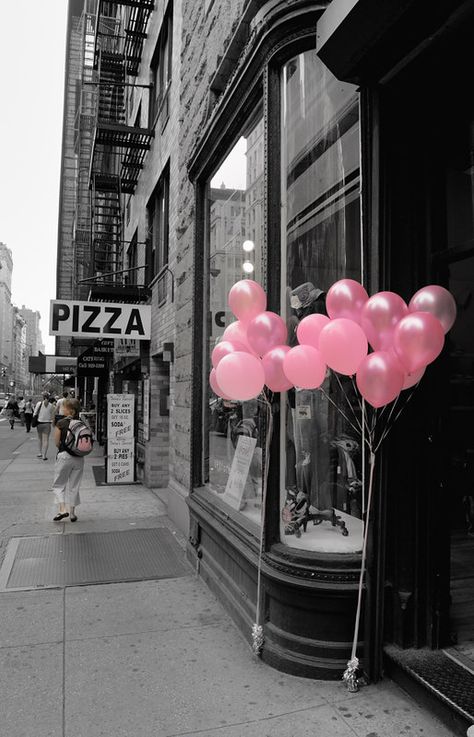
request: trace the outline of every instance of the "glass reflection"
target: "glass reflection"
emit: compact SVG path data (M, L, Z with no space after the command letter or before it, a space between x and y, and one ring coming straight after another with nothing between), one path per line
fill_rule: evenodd
M208 207L209 233L209 292L208 371L212 369L211 362L212 351L227 326L235 320L227 305L228 293L233 284L246 276L261 283L261 262L263 235L263 175L264 171L263 152L263 120L260 112L249 124L210 182ZM262 448L264 440L264 409L259 400L237 402L216 397L210 389L207 423L208 456L205 466L207 486L220 500L256 523L260 524L262 485Z
M291 59L282 69L282 311L287 320L290 346L296 344L296 329L300 321L309 314L325 312L325 292L339 277L361 279L359 199L359 121L358 98L355 87L336 80L320 61L313 50ZM281 540L293 547L331 552L353 552L361 549L363 526L362 460L360 433L360 410L351 379L328 372L320 390L291 389L282 405L281 438Z

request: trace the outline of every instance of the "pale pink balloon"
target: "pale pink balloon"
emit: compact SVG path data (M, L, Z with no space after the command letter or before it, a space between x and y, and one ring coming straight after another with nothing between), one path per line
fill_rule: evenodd
M426 371L426 367L423 367L411 373L405 375L404 382L402 390L405 390L414 386L420 381Z
M349 375L355 374L362 360L367 354L368 346L367 339L361 327L351 319L339 318L330 321L322 330L319 337L319 347L323 360L334 370L342 374Z
M224 399L230 399L230 397L225 394L220 387L217 381L216 374L216 370L217 369L213 368L210 373L209 377L209 381L212 391L218 396Z
M261 286L255 281L248 279L244 279L233 285L229 292L228 299L228 303L231 310L236 317L243 322L248 322L262 312L266 310L267 300L265 292Z
M247 325L247 340L250 346L258 355L263 356L274 347L285 343L287 339L287 328L285 323L282 318L275 313L270 311L265 311L253 318Z
M307 389L314 389L319 387L322 383L325 377L327 368L319 350L309 345L299 345L294 347L286 354L283 364L283 369L285 374L289 381L296 386Z
M364 287L357 281L350 279L343 279L334 283L328 291L326 298L326 309L329 317L333 319L340 318L347 318L359 323L361 310L368 299L368 295Z
M438 285L429 285L418 290L409 302L409 312L426 312L430 313L439 320L443 328L444 333L447 333L455 322L457 310L454 298L448 290Z
M285 345L280 345L273 348L263 356L262 361L265 374L265 383L272 392L286 391L293 386L284 373L283 366L284 359L287 353L291 350L289 346Z
M253 351L250 346L248 342L246 326L241 322L237 320L232 323L226 327L223 334L221 338L221 342L225 341L229 341L233 343L238 343L244 345L246 350L253 353Z
M257 357L245 352L233 352L222 358L216 369L216 377L218 385L227 396L235 400L244 401L257 397L263 389L265 378L265 374L261 360Z
M235 341L225 340L221 340L215 347L212 352L211 357L211 361L214 368L216 368L221 359L226 355L230 353L238 351L242 352L246 352L247 350L246 346L242 343Z
M297 334L298 342L302 345L309 345L315 348L318 348L319 342L319 336L323 327L329 323L329 318L321 314L311 314L301 320L297 328Z
M408 308L405 302L398 294L388 291L383 291L376 294L369 298L363 307L360 314L360 324L365 333L370 344L374 350L387 350L392 345L393 339L393 333L398 322L408 314Z
M428 312L411 312L399 322L394 331L393 346L396 354L408 373L412 373L434 361L441 352L444 344L444 330L438 319Z
M366 356L361 363L356 374L356 380L357 386L362 396L367 401L375 408L381 407L393 401L400 393L402 389L404 380L404 375L398 368L390 353L385 351L377 351Z

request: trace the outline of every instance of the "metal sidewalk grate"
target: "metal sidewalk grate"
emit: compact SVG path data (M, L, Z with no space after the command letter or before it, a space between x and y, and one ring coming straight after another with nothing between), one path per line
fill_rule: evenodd
M154 528L98 533L81 533L55 534L41 537L17 538L10 540L4 562L0 571L0 590L49 588L99 583L182 577L190 574L185 562L185 554L167 528Z
M448 705L472 723L474 722L474 675L468 670L446 655L443 651L419 650L402 650L388 645L385 649L386 654L405 671L422 684L441 701Z

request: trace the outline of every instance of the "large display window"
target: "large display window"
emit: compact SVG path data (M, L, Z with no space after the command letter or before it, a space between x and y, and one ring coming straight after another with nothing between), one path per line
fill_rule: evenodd
M246 277L262 282L262 268L264 172L263 120L262 113L258 110L245 127L239 139L209 182L207 204L209 276L209 323L206 350L208 375L211 368L212 351L226 329L235 319L227 306L227 297L232 284ZM260 399L242 402L221 399L209 388L207 412L207 430L205 434L205 457L204 471L207 488L223 503L256 524L260 525L262 497L262 448L264 441L264 424L265 408Z
M355 86L337 80L321 62L313 50L294 57L283 66L281 73L281 202L282 206L281 313L286 318L290 345L296 345L296 328L302 319L312 313L325 313L325 294L334 282L343 277L361 280L359 136L359 102ZM280 474L281 540L291 547L326 552L356 552L362 549L364 507L363 482L363 451L360 438L360 407L351 378L328 371L321 388L312 390L295 388L282 395L280 433Z

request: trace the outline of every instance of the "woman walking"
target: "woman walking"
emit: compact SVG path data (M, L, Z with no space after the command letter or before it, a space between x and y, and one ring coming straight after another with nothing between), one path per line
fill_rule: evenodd
M34 410L33 401L32 403L32 398L28 398L25 404L24 415L24 419L26 427L26 432L29 433L30 431L32 418Z
M84 457L73 455L66 450L65 442L71 420L79 419L80 404L77 399L65 399L62 405L63 419L59 420L54 430L54 438L58 451L56 459L53 485L52 489L56 497L56 501L59 506L58 514L53 517L53 521L59 521L69 516L72 523L78 520L74 510L80 503L79 490L84 468Z
M43 395L43 400L37 403L34 413L34 416L38 418L37 430L39 451L37 457L47 461L47 453L51 429L55 414L55 404L51 404L49 401L49 394L45 392Z

